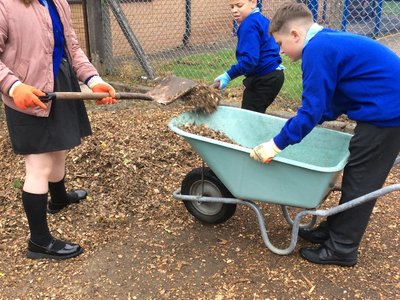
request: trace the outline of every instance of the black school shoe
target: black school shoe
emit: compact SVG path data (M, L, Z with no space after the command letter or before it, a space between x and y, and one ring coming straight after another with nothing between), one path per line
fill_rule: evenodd
M328 222L325 221L321 222L319 226L310 230L300 228L298 234L301 238L309 242L317 244L322 244L327 240L329 239L329 227Z
M28 248L27 257L33 259L40 259L44 258L57 259L66 259L74 257L79 255L83 252L83 248L76 244L69 244L63 241L54 239L46 246L41 246L36 244L30 240L29 240L28 244Z
M87 193L86 190L82 189L78 189L67 193L67 197L68 201L65 203L53 203L49 200L48 209L48 213L53 214L57 213L63 209L71 204L79 203L80 201L85 199L87 197Z
M343 266L349 266L347 267L354 266L357 262L357 255L341 255L336 253L325 246L321 246L318 248L300 248L300 255L306 260L316 264L325 264Z

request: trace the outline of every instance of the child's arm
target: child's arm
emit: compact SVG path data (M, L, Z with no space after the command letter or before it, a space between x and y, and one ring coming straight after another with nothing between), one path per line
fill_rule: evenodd
M311 48L306 48L303 54L302 63L303 81L302 105L298 110L295 116L288 120L278 135L274 137L274 141L278 148L283 149L290 145L298 143L317 125L323 122L327 112L332 112L334 108L334 104L332 100L336 91L338 77L337 72L337 68L341 65L331 59L336 55L325 48L323 52L319 46Z
M236 50L236 55L237 63L231 66L231 68L222 74L215 78L214 82L220 81L219 89L223 89L228 85L230 81L240 76L250 74L254 71L257 66L259 62L260 55L261 39L258 28L256 23L251 22L241 24L238 31L238 42Z
M245 27L241 28L238 34L238 42L236 50L236 54L237 64L232 65L230 69L227 72L229 76L233 79L242 75L246 76L254 72L255 68L258 66L260 57L261 39L258 28L255 23L251 23L251 24Z
M315 49L309 49L304 52L302 64L303 74L303 84L302 105L295 116L289 119L279 133L273 139L254 148L250 155L254 159L267 164L272 158L289 145L298 143L319 123L323 121L325 113L333 108L331 101L336 90L337 80L337 66L331 59L332 53L328 51L321 52L316 46ZM319 50L319 53L314 52Z

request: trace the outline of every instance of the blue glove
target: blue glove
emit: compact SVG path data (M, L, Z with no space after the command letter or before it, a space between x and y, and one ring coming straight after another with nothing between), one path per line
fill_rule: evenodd
M220 75L216 78L215 78L214 82L220 81L219 82L218 90L219 89L224 89L228 84L231 80L231 79L227 72L226 72L221 75Z

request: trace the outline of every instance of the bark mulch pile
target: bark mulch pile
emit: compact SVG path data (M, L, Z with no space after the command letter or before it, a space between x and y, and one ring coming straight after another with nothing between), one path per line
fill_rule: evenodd
M184 176L192 169L201 166L201 160L185 141L167 128L169 119L193 108L180 100L167 106L146 102L120 102L113 106L92 106L89 113L94 135L85 139L81 145L70 152L67 163L67 185L70 189L85 187L89 193L88 199L70 207L57 214L48 216L48 222L54 236L82 244L85 250L81 256L66 261L30 260L25 257L28 227L20 199L24 173L23 160L12 153L5 123L0 123L0 299L262 299L395 299L399 297L400 267L400 242L398 212L400 208L399 193L390 194L379 200L361 246L358 264L352 268L313 265L302 260L297 253L299 247L311 245L299 239L296 251L286 257L273 254L263 244L254 213L246 207L239 206L234 217L219 226L205 226L193 219L180 202L172 198L173 191L179 187ZM266 222L270 238L277 247L288 247L290 228L283 218L279 207L265 203L260 203ZM398 166L392 172L386 184L400 183ZM336 205L339 196L335 191L323 206Z

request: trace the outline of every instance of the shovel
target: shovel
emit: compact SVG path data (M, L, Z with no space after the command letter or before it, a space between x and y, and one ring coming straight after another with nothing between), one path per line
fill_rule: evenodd
M130 100L128 99L154 101L166 105L171 103L187 93L197 85L197 83L191 80L184 78L173 76L171 76L164 79L151 90L146 93L134 93L126 92L116 93L116 99L119 99ZM38 98L43 102L47 102L51 100L99 100L109 96L108 93L75 92L74 92L52 92Z
M173 76L171 76L164 79L156 86L146 94L154 98L158 102L166 105L174 101L180 97L184 95L197 86L197 83L191 80L184 78Z

